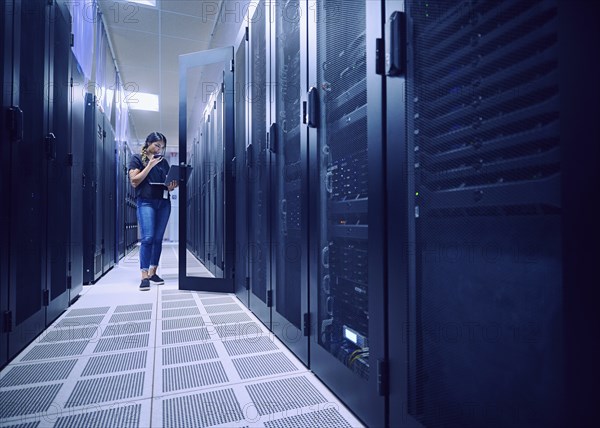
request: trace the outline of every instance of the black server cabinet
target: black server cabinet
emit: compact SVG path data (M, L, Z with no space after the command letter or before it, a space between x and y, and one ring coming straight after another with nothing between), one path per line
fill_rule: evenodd
M9 242L9 273L8 284L9 312L4 314L4 322L9 324L10 332L8 339L8 360L13 357L45 327L44 291L46 287L46 204L47 196L46 176L48 159L45 143L49 128L48 117L48 98L44 91L48 87L49 61L48 43L50 6L42 2L11 2L6 7L12 7L13 23L12 116L11 121L19 124L11 141L8 158L10 176L8 183L18 184L18 189L10 188L7 208L10 212L10 224L6 231Z
M102 249L103 227L102 197L103 193L103 133L103 115L98 109L96 97L92 94L86 92L86 104L84 125L85 127L84 148L83 199L83 212L86 219L84 226L84 284L93 284L102 274Z
M226 193L225 178L225 166L230 162L225 162L225 153L226 149L224 137L224 116L225 112L224 97L224 82L221 89L216 99L217 127L217 140L215 158L216 175L215 177L216 199L215 216L216 214L215 241L216 252L215 263L215 276L221 278L224 276L225 262L226 235L225 206Z
M235 152L233 165L235 182L235 237L234 276L235 292L238 298L247 306L249 305L248 249L248 235L247 208L248 200L247 196L248 188L248 168L246 162L246 150L248 137L248 118L247 93L248 33L247 20L241 27L234 48L234 94L235 116Z
M210 252L209 249L209 242L210 218L209 214L210 210L210 194L208 182L210 176L208 170L209 165L208 156L208 147L210 140L210 115L205 114L202 126L203 130L200 144L201 162L202 169L201 170L201 222L202 226L201 237L201 259L206 268L210 270L209 265Z
M85 78L76 58L72 54L71 63L71 148L72 164L70 182L70 214L71 218L70 233L70 265L70 296L68 300L72 301L81 292L83 284L83 230L84 224L83 197L84 151L84 141L85 94L84 90Z
M127 202L126 198L128 182L127 166L126 161L126 152L122 141L117 141L117 148L117 172L116 183L117 187L116 200L116 207L117 213L115 231L116 238L115 245L116 246L115 253L116 258L115 261L119 261L125 256L126 250L126 218Z
M270 124L268 132L268 145L271 170L271 215L271 271L273 300L271 329L299 358L308 363L308 334L303 323L308 316L308 285L307 180L308 174L307 163L306 126L302 124L301 94L306 92L306 44L301 42L306 38L306 26L301 25L306 19L306 11L302 9L299 1L273 3L270 8L271 20L269 39L270 79L269 92Z
M209 230L207 231L209 252L207 256L209 268L212 274L216 276L216 261L217 247L216 243L217 237L217 196L217 191L218 159L217 155L218 151L218 137L219 121L216 101L213 97L210 115L210 135L207 148L208 176L207 184L209 195L209 205L208 209L209 221Z
M108 271L115 265L115 236L116 200L115 196L116 190L116 159L115 150L116 146L114 133L109 120L105 115L104 119L103 138L103 149L102 153L103 159L103 166L101 179L103 183L102 203L101 207L103 215L102 225L103 229L102 246L102 271L104 275Z
M593 340L584 333L594 319L596 295L582 278L593 270L592 253L585 246L598 237L596 221L586 208L581 188L597 181L598 129L596 117L598 61L582 48L597 29L593 16L597 16L597 6L584 2L566 4L550 0L529 1L430 2L406 1L407 46L406 95L402 94L402 77L388 76L388 100L406 99L406 127L392 126L392 121L405 115L403 105L388 105L388 148L392 159L408 168L390 183L390 197L400 201L390 212L405 224L390 231L391 238L406 245L396 250L397 259L390 259L390 280L403 285L390 291L390 303L409 308L391 313L390 336L406 339L390 341L390 355L401 355L390 367L394 388L389 402L406 399L407 408L391 408L391 426L412 417L427 427L583 426L597 406L592 405L594 390L580 387L597 374L597 353L591 353ZM397 373L408 373L405 393L398 392L404 387ZM392 18L393 9L386 11L386 18ZM393 269L406 263L410 269Z
M16 143L21 127L14 119L17 111L13 105L13 26L13 14L16 13L14 1L6 1L0 7L0 22L2 26L0 33L0 55L3 59L3 64L0 70L0 97L2 104L2 111L0 115L0 139L4 142L0 147L0 157L1 161L0 174L0 194L7 195L7 201L12 197L10 190L11 165L10 161L11 157L10 153L12 145ZM10 248L9 239L1 239L0 244L0 311L2 315L0 322L0 368L7 363L7 342L11 319L8 318L9 310L9 252ZM2 209L0 213L0 228L5 231L10 230L10 213L8 209Z
M47 280L45 294L47 309L46 317L47 324L56 319L69 303L68 278L70 219L70 209L66 213L64 208L70 206L70 185L72 162L70 147L71 132L70 125L70 104L69 99L70 85L71 33L70 14L65 3L55 2L49 9L49 62L48 114L49 131L46 137L47 150L46 155L47 160L46 181L48 185L48 196L46 201L47 241L47 265L46 272Z
M249 230L248 243L248 270L250 281L250 308L265 325L270 328L272 299L270 268L270 245L271 241L269 224L270 188L270 179L266 137L268 116L267 105L267 82L268 76L267 35L268 9L262 1L257 4L253 14L249 19L249 59L249 83L248 87L249 105L249 142L246 158L249 170L248 177L248 226Z
M196 218L196 221L193 221L188 224L190 231L188 235L192 237L193 252L196 257L200 258L203 250L202 241L203 235L202 230L201 193L202 184L200 179L202 174L201 163L201 154L200 139L195 137L193 148L193 154L189 164L196 165L189 180L192 192L192 199L188 201L190 208L190 218Z
M383 274L384 240L382 193L384 189L384 167L382 157L382 76L378 75L377 58L382 56L376 50L381 33L381 3L372 1L355 2L333 1L309 2L308 13L308 90L305 121L310 128L308 139L309 150L310 192L310 307L313 339L310 345L310 368L369 426L385 425L386 362L385 347L385 279Z
M126 171L126 207L125 211L126 247L126 253L127 253L134 249L138 240L137 208L134 189L130 184L128 171ZM124 157L125 169L129 164L132 154L131 150L126 143L124 146Z

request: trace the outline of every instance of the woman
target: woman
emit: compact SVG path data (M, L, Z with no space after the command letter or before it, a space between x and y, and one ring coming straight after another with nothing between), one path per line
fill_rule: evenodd
M137 205L137 218L141 236L141 245L139 255L142 279L139 288L144 291L150 289L150 282L157 284L164 284L164 280L157 275L157 269L162 249L162 242L171 211L170 196L169 192L178 186L177 181L173 181L166 186L162 184L149 184L153 183L164 183L170 166L163 155L167 140L163 134L154 131L147 137L140 154L133 155L129 163L129 175L130 181L135 190Z

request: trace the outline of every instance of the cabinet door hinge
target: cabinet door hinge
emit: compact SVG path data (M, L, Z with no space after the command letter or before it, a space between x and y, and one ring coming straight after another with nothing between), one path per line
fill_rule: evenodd
M246 277L246 290L250 290L250 278L248 277Z
M310 314L311 313L304 313L303 318L303 335L307 337L310 336L311 327Z
M49 290L47 289L43 291L43 306L49 306Z
M12 311L5 311L3 314L3 331L4 333L8 333L12 332L13 327L12 326Z
M249 28L247 25L245 28L245 40L248 41L249 41Z
M267 307L272 307L273 305L273 300L272 295L273 297L272 290L268 290L267 293Z
M67 276L67 289L72 289L72 276Z
M387 361L383 360L377 360L377 387L379 396L383 396L387 395L388 385L388 366Z
M72 167L73 165L74 160L73 155L72 153L68 153L67 156L67 166Z

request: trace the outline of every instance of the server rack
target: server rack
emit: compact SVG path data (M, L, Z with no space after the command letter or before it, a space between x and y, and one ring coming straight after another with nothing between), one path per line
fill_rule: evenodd
M70 256L69 260L70 272L70 293L69 300L71 301L81 292L83 285L83 229L84 225L83 196L84 150L84 135L85 99L83 92L85 81L83 73L76 59L72 53L71 62L71 86L70 90L71 104L71 128L70 151L72 158L72 164L70 182L70 213L71 218L70 235Z
M248 83L249 93L249 143L246 155L248 167L248 199L250 203L248 210L248 269L250 281L250 298L249 307L266 326L270 327L271 319L272 294L270 272L270 245L271 241L269 224L270 190L270 167L268 162L266 137L268 116L267 103L268 62L267 49L267 26L269 10L262 1L257 4L253 14L249 19L249 59L249 79Z
M214 243L215 251L215 255L213 259L215 274L216 277L222 278L224 273L225 263L224 259L225 239L225 215L224 217L225 191L224 180L225 176L224 171L225 164L224 159L225 154L224 135L224 88L222 84L220 91L217 94L215 101L215 107L216 119L215 123L216 129L216 136L214 148L214 163L215 167L214 178L215 205L214 209L215 219L215 239Z
M559 345L561 320L559 150L559 115L557 71L557 5L552 1L483 3L465 8L453 3L429 12L434 28L423 22L421 5L411 4L410 14L414 25L414 85L410 89L420 101L409 106L419 118L411 125L420 132L411 142L420 149L415 158L415 191L420 194L414 204L420 213L416 221L417 347L415 351L415 413L426 425L503 426L526 421L532 425L551 426L553 417L543 409L557 407L562 400L559 352L545 352ZM496 327L497 340L437 341L434 328L455 322L462 326L474 322L474 332L480 323L483 335ZM497 410L489 413L479 409L465 417L463 404L472 401L483 407L493 402ZM450 244L463 254L472 250L473 266L464 256L456 260L444 253ZM517 403L529 402L527 415L517 415ZM520 336L517 340L506 340L507 329ZM485 285L496 285L486 293ZM423 83L437 81L435 87ZM431 253L441 251L439 259Z
M84 228L84 284L91 284L98 280L102 274L103 265L102 261L103 217L102 207L104 186L103 181L103 160L104 120L102 112L98 108L96 96L86 92L85 129L85 140L83 190L84 195L83 200L84 207L83 212L86 217L87 223Z
M405 74L387 76L388 165L405 164L407 169L389 173L389 219L399 219L401 224L390 229L391 238L404 244L390 247L389 278L401 286L390 289L390 302L402 309L390 313L390 337L405 337L405 341L390 341L392 385L406 385L391 392L389 402L407 402L406 407L390 407L390 426L411 419L429 427L510 426L588 426L594 386L586 380L598 373L588 338L579 334L585 327L577 314L594 314L592 291L579 281L592 267L588 245L599 230L585 210L577 187L599 178L596 171L598 126L593 113L597 95L584 96L598 72L598 60L590 60L584 48L589 36L574 30L585 27L597 35L592 16L595 6L544 1L406 2L407 45ZM394 2L387 2L386 19L399 9ZM397 124L398 113L407 120Z
M104 274L110 270L114 265L116 260L115 247L115 236L116 200L115 196L116 188L116 161L115 150L116 146L114 132L108 117L104 116L103 139L103 149L102 153L104 166L101 177L103 181L102 208L103 214L102 228L103 232L102 243L102 273Z
M11 84L11 89L5 92L11 96L11 107L7 113L12 126L9 151L6 160L10 165L8 183L18 183L18 190L10 188L8 195L10 215L8 232L8 282L3 284L8 290L8 311L4 313L4 324L8 333L8 359L12 358L52 320L62 299L56 297L66 295L52 288L51 278L48 274L52 264L52 254L48 247L48 220L52 210L48 211L48 199L57 196L58 189L50 189L50 193L45 179L52 170L51 162L56 140L52 138L53 119L50 105L53 93L51 82L54 64L63 65L69 50L56 49L54 36L59 47L62 28L58 28L57 35L55 26L64 25L51 20L59 6L54 4L15 2L4 4L5 31L12 30L11 44L4 47L11 50L5 76ZM66 285L66 261L62 267L62 286ZM46 309L50 303L54 299L48 315ZM63 309L68 304L64 298ZM64 192L68 184L59 191ZM56 286L60 288L61 284L57 281Z
M15 12L13 1L3 3L0 7L0 23L2 23L2 30L0 30L0 56L4 59L2 68L0 68L0 86L2 90L0 97L2 104L2 113L0 117L0 137L5 143L0 146L0 156L2 160L0 171L0 192L5 195L11 195L10 190L11 166L10 161L10 147L16 139L17 135L21 132L18 125L9 119L9 114L14 115L15 111L12 98L13 76L13 55L12 51L13 37L12 19ZM8 239L1 239L0 244L0 311L4 314L9 313L9 303L8 299L9 285L9 257L10 245ZM11 320L3 314L0 330L0 367L4 366L8 359L8 350L7 343ZM0 211L0 227L5 231L10 229L10 217L8 209Z
M70 203L70 182L73 160L69 149L71 137L69 92L71 64L71 33L70 14L65 3L58 2L49 8L49 35L48 77L49 81L48 96L48 117L49 131L46 137L46 152L47 166L45 180L48 184L48 196L45 202L47 237L47 265L45 273L47 279L46 290L44 290L47 322L58 317L69 304L69 243L68 239L71 224L70 211L64 212Z
M207 243L208 247L207 260L209 269L213 275L216 275L217 243L217 213L218 197L217 193L218 155L218 140L219 120L215 93L213 96L209 102L210 129L209 138L207 146L207 153L206 162L208 163L207 174L207 183L209 203L208 209L209 223L209 230L206 231L208 239Z
M14 2L13 74L13 104L16 116L23 121L23 128L10 147L11 178L8 182L19 183L19 192L10 189L10 227L6 230L10 233L9 264L9 312L7 319L11 325L8 344L8 359L12 357L45 327L45 313L43 305L43 291L46 287L45 269L46 261L44 250L46 246L45 219L42 202L46 198L44 184L45 166L44 152L39 149L40 142L44 140L48 128L47 117L48 106L44 102L43 90L36 86L39 82L48 83L47 72L47 26L49 8L42 4L25 4ZM19 172L26 165L33 173L24 175ZM43 37L39 37L38 29L44 29ZM28 12L32 14L32 18L26 19Z
M308 364L308 329L304 322L308 317L308 236L307 232L308 182L306 126L302 125L301 94L306 92L306 45L300 42L306 39L306 26L302 25L308 15L298 0L282 3L275 3L270 6L269 56L270 70L269 112L268 149L271 172L270 180L272 192L269 197L271 206L271 240L272 316L271 330L304 362Z
M116 182L117 186L116 197L116 203L117 213L115 230L116 238L115 244L116 246L115 250L116 260L117 261L123 258L127 252L126 247L126 235L127 231L126 224L127 196L128 177L126 159L126 153L125 146L122 141L117 141L116 144L118 148L116 150L117 173Z
M137 244L138 238L137 207L135 197L135 192L129 181L128 170L126 173L126 197L125 206L126 252L133 250ZM131 150L127 144L124 147L125 169L129 165L129 161L132 155Z
M377 74L377 39L381 38L381 4L369 1L359 2L326 1L308 3L308 80L310 88L305 97L307 104L305 120L310 129L308 136L309 154L310 221L310 306L313 340L310 347L310 368L369 426L385 426L386 357L385 350L385 281L383 270L385 230L382 225L384 178L381 131L382 127L382 77Z
M246 152L248 141L247 71L248 55L248 28L247 17L245 17L244 22L239 31L234 48L234 92L235 114L235 151L233 163L235 183L235 240L234 275L235 291L238 298L248 307L249 301L248 252L248 225L247 221L248 205L247 193L248 189L248 170L246 158Z

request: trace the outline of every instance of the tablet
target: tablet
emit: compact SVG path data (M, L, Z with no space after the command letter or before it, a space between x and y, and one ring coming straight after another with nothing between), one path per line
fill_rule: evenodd
M168 172L167 176L164 182L151 182L148 184L155 185L159 185L167 187L170 182L175 181L179 181L182 168L178 165L171 165ZM185 169L187 173L186 180L188 179L192 169L192 167L188 166Z

